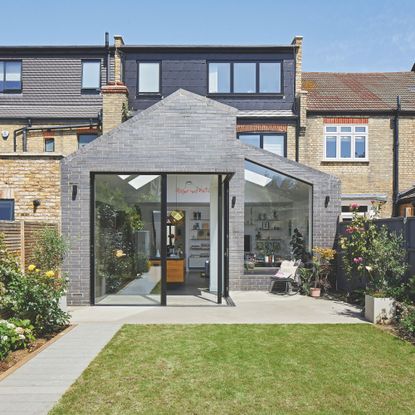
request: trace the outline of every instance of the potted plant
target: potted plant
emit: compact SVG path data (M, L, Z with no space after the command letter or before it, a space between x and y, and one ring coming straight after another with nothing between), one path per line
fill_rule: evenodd
M394 232L390 233L385 226L380 227L376 225L373 219L379 216L381 204L376 202L372 202L372 219L358 214L358 204L352 204L350 207L353 212L352 222L345 229L346 235L339 240L343 258L343 268L352 288L357 284L365 284L365 318L374 323L389 323L395 315L395 308L394 291L402 284L402 280L408 268L406 260L406 254L402 236Z
M310 288L310 297L321 297L321 289L328 289L330 286L328 279L332 269L332 261L335 255L335 250L328 248L321 247L317 247L312 250L314 254L312 261L312 271L314 286Z

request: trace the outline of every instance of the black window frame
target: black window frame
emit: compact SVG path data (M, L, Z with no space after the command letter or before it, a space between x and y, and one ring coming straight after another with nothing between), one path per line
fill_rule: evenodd
M264 136L273 136L277 135L285 137L284 138L284 152L283 157L287 158L287 133L283 132L259 132L253 131L251 132L241 132L237 133L237 139L239 140L241 136L248 135L259 135L260 139L260 147L258 148L264 149L263 146L264 140ZM270 152L272 154L278 155L278 154Z
M0 59L0 62L4 63L4 67L2 75L0 72L0 77L4 78L3 79L4 87L5 85L6 69L6 65L8 62L12 62L16 63L16 62L20 63L20 89L8 89L4 88L3 91L0 91L0 94L21 94L23 89L23 82L22 78L23 68L23 63L22 59Z
M78 133L77 136L78 150L86 145L90 144L93 141L99 137L98 133ZM91 135L89 136L95 135L95 139L90 142L85 144L81 146L80 145L80 136L84 136L82 135Z
M251 97L280 97L280 98L284 96L284 75L283 66L284 62L283 59L270 59L252 60L246 59L248 60L207 60L207 95L215 97L222 96ZM244 92L239 93L234 91L234 65L239 63L254 63L256 66L255 80L256 84L255 92L250 93ZM230 64L230 92L210 92L209 87L209 67L210 63L223 63ZM260 63L276 63L280 64L280 92L260 92Z
M14 199L4 198L5 199L0 198L0 203L3 202L11 202L11 215L10 219L4 219L0 218L0 221L14 221L15 219L15 201Z
M98 58L94 59L81 59L81 93L86 94L96 94L100 92L102 85L102 60ZM97 88L88 88L83 86L84 72L84 63L93 63L91 62L99 63L99 84Z
M141 97L145 96L154 97L159 97L161 96L162 86L162 61L157 59L153 60L144 60L140 59L136 61L137 69L136 90L136 94ZM139 78L140 68L140 64L147 64L150 63L158 64L159 68L159 73L158 92L140 92Z
M49 153L55 152L55 138L53 137L45 137L44 140L44 152ZM49 142L52 141L53 145L53 150L47 150L47 142Z

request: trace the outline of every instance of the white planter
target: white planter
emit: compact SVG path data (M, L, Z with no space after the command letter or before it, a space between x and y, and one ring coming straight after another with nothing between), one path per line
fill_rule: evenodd
M68 311L67 300L67 296L65 295L61 297L60 296L59 303L59 307L60 307L62 311L66 312Z
M371 322L377 324L381 323L385 324L389 324L395 315L396 308L395 304L395 300L392 298L382 298L374 297L370 295L365 295L365 318Z

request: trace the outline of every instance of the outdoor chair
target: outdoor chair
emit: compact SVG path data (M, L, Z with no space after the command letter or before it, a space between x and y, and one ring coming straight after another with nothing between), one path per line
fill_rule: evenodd
M269 292L277 294L293 295L297 294L300 290L301 280L298 274L298 269L301 264L301 261L288 261L286 260L282 262L280 267L275 275L270 277L270 281Z

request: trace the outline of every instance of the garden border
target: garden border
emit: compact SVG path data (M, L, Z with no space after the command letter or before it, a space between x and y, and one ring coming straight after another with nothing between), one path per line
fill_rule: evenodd
M76 324L71 324L62 331L58 333L44 344L40 347L19 361L4 372L0 374L0 382L1 382L10 375L29 361L36 356L45 349L57 341L78 325Z

